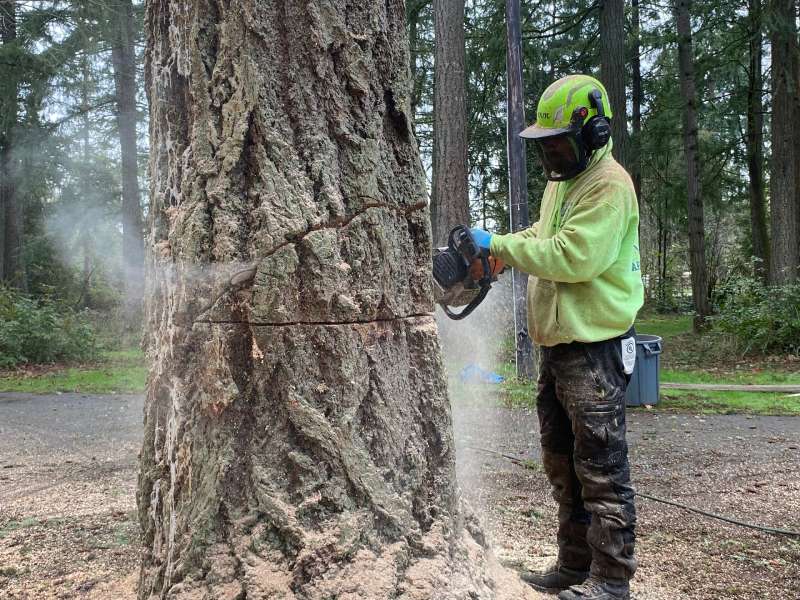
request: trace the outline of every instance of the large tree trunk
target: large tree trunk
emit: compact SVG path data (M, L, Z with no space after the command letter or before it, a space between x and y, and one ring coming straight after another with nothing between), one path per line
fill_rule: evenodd
M641 110L643 102L643 94L641 68L641 34L639 0L632 0L632 11L631 15L632 29L632 46L631 53L632 75L632 140L628 146L629 164L638 202L642 204L642 174L641 143L642 127Z
M466 81L465 67L464 0L433 0L435 40L434 75L434 102L432 211L433 241L435 245L440 246L446 243L449 231L457 224L469 224L469 206L467 160Z
M402 1L341 3L246 0L228 4L152 0L147 7L146 81L151 110L151 232L154 244L148 260L148 354L153 361L145 407L145 438L141 456L138 504L144 543L139 598L408 599L537 598L492 559L479 528L460 501L455 480L451 421L432 307L430 280L430 228L423 173L409 120L408 50Z
M2 71L5 75L1 84L2 94L0 101L0 208L3 212L1 221L3 226L2 241L2 280L8 285L22 290L26 289L26 278L23 257L23 214L16 188L17 171L14 153L14 137L18 116L18 83L15 65L2 65ZM16 2L12 0L0 0L0 39L4 45L17 43Z
M761 279L766 280L769 268L769 255L764 178L763 137L763 111L762 88L763 84L762 67L762 17L761 0L749 0L749 15L750 31L749 54L747 119L747 132L746 136L749 180L752 250L756 262L755 273Z
M690 0L677 0L676 5L681 91L684 102L683 123L684 148L687 167L687 208L690 264L693 300L696 314L695 321L695 330L704 326L705 318L711 315L705 252L704 209L701 190L699 162L697 111L697 102L694 71L692 38L690 22Z
M609 95L613 116L611 124L614 143L614 154L617 159L627 170L631 170L628 153L628 138L626 114L626 105L627 99L625 83L625 33L624 0L604 0L601 4L600 16L601 68L601 79Z
M143 251L143 229L138 178L138 166L136 132L137 117L136 100L136 68L134 22L132 0L117 0L111 4L112 58L114 73L118 131L120 144L122 176L122 232L123 236L122 259L126 292L126 307L129 313L136 313L142 301L144 260Z
M795 23L795 0L773 0L772 7L773 16L772 23L772 158L770 202L771 241L770 282L778 284L796 279L800 253L798 249L798 182L795 122L797 113L796 98L797 92L797 31Z

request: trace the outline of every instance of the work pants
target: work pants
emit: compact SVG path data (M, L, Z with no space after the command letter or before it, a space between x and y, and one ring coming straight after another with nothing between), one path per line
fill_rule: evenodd
M600 577L611 579L630 579L638 566L634 557L635 523L634 491L630 481L625 415L625 392L629 378L625 373L622 360L621 337L601 342L564 344L543 348L538 386L537 409L540 424L543 465L553 489L553 495L559 506L558 548L560 564L574 569L587 570Z

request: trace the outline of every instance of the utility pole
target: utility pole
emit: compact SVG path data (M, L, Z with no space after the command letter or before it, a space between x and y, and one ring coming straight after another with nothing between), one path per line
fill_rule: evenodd
M506 0L507 42L507 138L510 230L515 232L529 227L529 221L524 140L518 136L525 126L521 50L520 0ZM514 314L516 341L516 368L518 379L532 379L534 375L533 350L527 326L527 275L516 269L512 269Z

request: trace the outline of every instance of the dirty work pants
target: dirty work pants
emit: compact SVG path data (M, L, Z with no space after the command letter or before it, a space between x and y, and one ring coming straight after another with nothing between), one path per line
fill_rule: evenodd
M602 578L630 579L638 566L634 557L635 523L634 491L630 481L625 415L625 392L629 377L625 374L622 360L621 337L601 342L564 344L542 348L537 404L540 425L543 465L553 489L553 495L559 506L558 548L560 564L574 569L587 570Z

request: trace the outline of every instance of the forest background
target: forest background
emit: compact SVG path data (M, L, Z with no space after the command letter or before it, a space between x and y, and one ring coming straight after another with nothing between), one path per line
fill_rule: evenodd
M668 2L606 0L590 3L567 1L522 3L522 48L525 112L531 122L539 95L551 81L570 73L591 73L603 79L613 102L615 155L634 177L640 201L642 271L646 288L646 315L680 315L698 331L706 331L719 351L790 357L800 351L800 151L793 136L800 107L797 6L794 0L732 2L675 0ZM135 389L144 377L139 345L148 205L148 123L143 81L143 4L125 0L0 2L0 367L31 378L30 365L99 362L135 369L119 371ZM434 239L438 241L459 219L500 232L508 230L508 168L506 150L506 6L501 0L410 0L406 3L415 131L430 184ZM545 180L533 151L527 153L528 210L535 221Z

